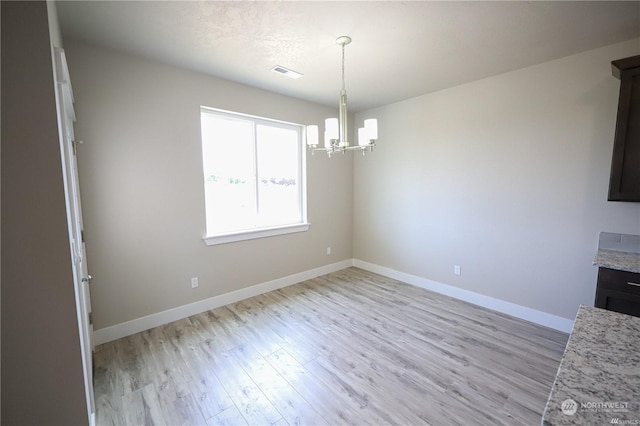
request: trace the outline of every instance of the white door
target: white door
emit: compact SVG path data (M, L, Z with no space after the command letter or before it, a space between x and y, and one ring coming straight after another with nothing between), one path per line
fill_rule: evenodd
M65 187L65 194L73 269L74 286L84 374L85 389L88 409L89 422L92 426L95 421L95 405L93 389L93 368L92 359L93 345L92 340L93 328L91 318L91 308L89 286L91 282L91 277L88 273L87 262L85 251L83 226L76 158L76 143L74 139L74 131L75 113L73 107L73 95L65 55L62 49L54 48L56 84L56 91L63 172Z

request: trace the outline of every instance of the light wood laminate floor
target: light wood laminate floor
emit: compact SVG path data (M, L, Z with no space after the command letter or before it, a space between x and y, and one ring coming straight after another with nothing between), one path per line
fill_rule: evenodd
M353 425L376 424L411 425L538 425L568 337L568 335L421 289L356 268L349 268L162 326L99 346L95 354L95 389L98 424L215 425Z

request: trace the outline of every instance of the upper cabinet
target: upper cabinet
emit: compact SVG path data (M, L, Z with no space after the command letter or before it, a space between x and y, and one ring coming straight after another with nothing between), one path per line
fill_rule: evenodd
M640 202L640 55L612 61L612 69L613 75L621 80L621 84L613 153L608 201L631 201Z

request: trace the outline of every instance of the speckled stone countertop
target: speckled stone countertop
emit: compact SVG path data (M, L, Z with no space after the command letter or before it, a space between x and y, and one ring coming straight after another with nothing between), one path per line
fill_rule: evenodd
M640 273L640 235L623 234L606 232L599 233L598 250L595 258L593 264L601 267L630 272L636 273Z
M542 420L543 426L568 425L640 425L640 318L584 305L580 307L548 400Z
M610 250L599 249L592 264L602 267L631 272L640 273L640 254Z

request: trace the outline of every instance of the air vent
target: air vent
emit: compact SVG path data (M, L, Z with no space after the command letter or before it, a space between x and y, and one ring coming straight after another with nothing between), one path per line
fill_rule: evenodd
M297 72L278 65L271 69L273 72L286 76L290 78L297 79L303 76L303 74Z

